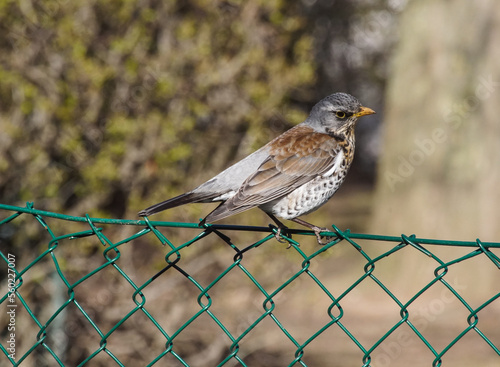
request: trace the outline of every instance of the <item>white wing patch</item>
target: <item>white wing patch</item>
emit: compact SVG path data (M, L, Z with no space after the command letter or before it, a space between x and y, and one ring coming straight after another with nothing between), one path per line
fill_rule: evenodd
M334 163L330 169L321 176L323 177L328 177L334 174L340 167L344 159L344 153L342 149L338 152L338 153L335 159Z
M236 193L236 191L232 190L217 197L211 200L214 202L221 201L225 201L233 197Z

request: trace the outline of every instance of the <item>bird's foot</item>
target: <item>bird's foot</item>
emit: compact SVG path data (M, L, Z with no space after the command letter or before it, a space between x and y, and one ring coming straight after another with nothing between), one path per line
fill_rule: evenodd
M288 245L287 249L291 248L291 243L286 239L282 237L282 234L288 238L292 239L292 235L289 231L288 227L287 227L276 218L273 214L269 213L265 212L275 223L277 227L277 231L275 233L275 237L277 241L281 243L286 243L287 241L289 245ZM269 225L271 229L275 228L271 225Z
M284 226L278 226L274 236L277 241L281 243L288 243L288 245L287 249L291 247L291 246L290 242L286 239L281 236L285 236L289 238L292 238L292 236L290 232L288 231L288 227Z
M326 236L322 236L321 233L322 232L327 232L330 230L327 228L322 228L315 226L314 225L311 229L313 230L316 236L318 244L322 246L323 246L329 243L333 238L333 237Z
M329 229L316 226L301 219L297 218L290 219L297 223L307 227L311 229L315 234L317 239L318 244L322 246L327 244L332 241L332 237L323 236L322 237L321 232L329 232ZM323 242L323 239L327 240L325 241L327 242Z

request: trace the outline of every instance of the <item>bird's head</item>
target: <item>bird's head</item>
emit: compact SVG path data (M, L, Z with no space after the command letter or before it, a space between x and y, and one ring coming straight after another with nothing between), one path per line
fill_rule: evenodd
M335 93L319 101L313 108L305 123L313 128L315 131L337 136L347 132L353 129L359 117L376 113L372 109L362 106L360 102L354 97L345 93Z

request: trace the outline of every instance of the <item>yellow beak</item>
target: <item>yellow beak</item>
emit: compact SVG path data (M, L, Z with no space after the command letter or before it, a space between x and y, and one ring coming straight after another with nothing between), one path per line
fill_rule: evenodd
M354 116L359 117L366 115L374 114L377 113L373 110L367 107L364 107L362 106L359 112L355 114L354 115Z

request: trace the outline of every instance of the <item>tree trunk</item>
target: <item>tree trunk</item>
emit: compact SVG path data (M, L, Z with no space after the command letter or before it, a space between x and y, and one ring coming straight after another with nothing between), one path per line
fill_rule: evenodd
M385 133L377 183L374 214L371 228L373 232L386 234L415 233L420 237L431 237L464 240L500 241L500 118L500 2L492 0L469 1L465 0L447 1L426 0L411 2L400 19L400 41L394 57L388 88L386 104Z

